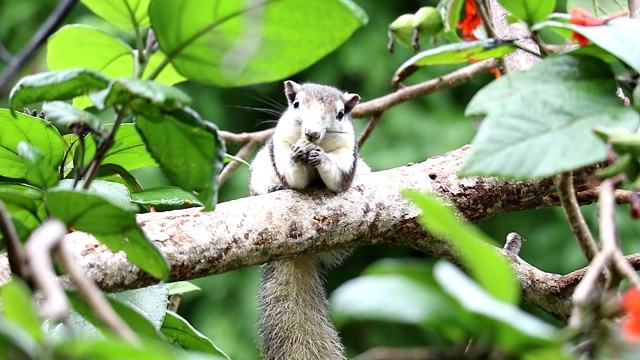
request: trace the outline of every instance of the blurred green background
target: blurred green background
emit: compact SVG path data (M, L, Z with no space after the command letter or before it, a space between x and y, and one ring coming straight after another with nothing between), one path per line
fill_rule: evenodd
M487 75L469 84L437 93L399 105L385 113L381 122L362 149L362 155L375 171L422 161L429 157L443 154L470 142L478 123L463 116L464 108L475 92L492 79L492 75ZM370 21L339 49L308 69L292 77L297 82L307 81L330 84L350 92L359 93L364 101L390 93L392 73L413 53L408 49L397 46L394 54L387 53L387 27L398 15L415 12L421 6L436 5L436 1L399 1L355 0L368 14ZM258 359L256 343L257 327L256 295L259 281L259 268L254 267L196 280L203 292L186 293L179 312L234 359ZM499 216L479 224L488 235L501 242L509 232L516 231L528 240L521 254L522 258L545 271L566 273L586 265L560 209L552 208ZM192 106L206 118L214 122L222 129L235 132L254 131L272 126L276 116L244 108L249 107L276 108L285 104L281 82L229 89L209 88L191 82L178 85L194 99ZM29 40L58 2L51 0L1 0L0 5L0 42L12 53L17 53ZM424 334L410 327L376 323L352 323L341 329L350 357L376 345L399 346L439 343L437 334ZM361 270L376 259L388 257L416 257L431 260L428 256L407 248L372 246L358 249L342 266L328 274L329 291L345 281L358 275ZM247 186L248 170L245 165L220 189L220 202L248 196ZM131 41L131 36L110 27L94 16L82 5L78 3L65 23L82 23L101 27ZM628 209L620 208L618 214L626 251L638 251L638 225L628 221ZM421 70L408 80L410 85L448 73L460 66L439 66ZM46 70L44 48L25 72L32 73ZM592 205L583 208L590 225L597 224L597 216ZM8 91L0 94L0 106L6 107ZM355 120L358 131L364 127L366 120ZM558 3L558 11L564 11L564 3ZM527 310L537 311L526 304L522 304ZM231 147L228 152L233 154L238 148ZM0 72L4 71L6 64L1 63Z

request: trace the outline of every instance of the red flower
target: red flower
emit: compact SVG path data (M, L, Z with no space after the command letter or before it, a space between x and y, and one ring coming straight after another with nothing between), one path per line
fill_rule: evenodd
M634 287L626 291L623 295L623 304L628 316L624 321L622 325L622 333L627 341L632 342L640 343L640 288Z
M624 11L613 15L603 19L598 18L592 15L588 12L584 10L578 8L574 8L570 10L570 19L571 23L575 25L586 26L600 26L604 25L613 19L623 16L628 15L629 11ZM577 32L573 32L570 39L577 41L580 46L585 46L589 44L589 40L585 37Z
M482 23L482 20L476 6L474 0L465 0L465 15L463 19L458 23L457 28L461 29L461 33L464 40L469 41L478 40L473 34L474 30Z

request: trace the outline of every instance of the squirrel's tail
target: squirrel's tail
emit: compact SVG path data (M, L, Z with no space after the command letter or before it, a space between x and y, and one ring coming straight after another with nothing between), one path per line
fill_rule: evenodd
M341 360L346 359L338 333L330 320L327 296L323 286L322 269L326 266L338 263L344 254L323 254L276 261L262 266L262 282L259 298L261 317L259 325L262 344L262 355L265 360Z

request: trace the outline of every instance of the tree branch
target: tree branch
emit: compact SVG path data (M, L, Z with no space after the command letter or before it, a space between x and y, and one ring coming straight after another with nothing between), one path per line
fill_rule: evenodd
M417 220L418 210L400 194L402 190L409 189L440 194L452 202L464 217L475 222L500 214L547 206L546 197L554 193L555 189L551 178L533 182L511 182L490 178L458 178L456 174L470 151L470 145L441 156L432 158L422 163L359 176L349 191L338 195L319 189L300 191L284 190L265 195L245 198L218 204L215 211L207 213L194 209L138 215L138 221L146 234L166 256L172 268L171 281L187 280L299 255L373 244L410 246L459 265L460 259L448 243L434 238L423 230ZM115 291L153 285L158 281L126 261L123 253L113 254L89 235L81 232L75 232L64 237L68 247L76 256L89 276L104 290ZM546 273L532 266L508 251L497 249L510 259L522 286L525 299L562 319L567 319L570 309L569 297L580 276L575 274L564 276ZM10 274L6 256L0 258L0 282L8 281ZM582 184L591 172L593 168L575 172L575 181Z

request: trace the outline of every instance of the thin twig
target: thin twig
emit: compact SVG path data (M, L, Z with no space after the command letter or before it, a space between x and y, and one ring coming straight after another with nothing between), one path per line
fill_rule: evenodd
M19 54L14 57L0 79L0 92L3 92L13 79L31 59L40 47L44 44L46 40L62 22L71 9L77 2L77 0L62 0L42 25L35 35L31 39L27 45L21 50Z
M361 148L366 140L367 140L374 129L378 124L382 118L383 112L382 112L375 114L363 130L357 142L358 147Z
M580 210L575 194L571 172L565 172L555 176L554 181L563 210L571 228L585 256L589 261L593 260L598 251L597 245Z
M238 134L226 131L220 130L218 131L218 135L228 144L234 144L236 145L241 144L245 144L251 141L255 141L259 143L263 143L273 134L274 130L273 128L260 131L247 133L247 132L242 133Z
M179 306L183 296L183 294L179 293L178 293L171 295L169 298L169 302L168 311L172 311L177 313Z
M598 200L599 194L601 190L600 185L594 189L590 189L582 191L578 191L576 194L577 199L580 200L594 202ZM631 203L632 196L633 192L628 190L618 189L614 189L614 196L616 204L627 204Z
M32 287L32 283L30 280L25 254L15 227L7 209L3 201L0 200L0 232L2 233L6 246L11 272L20 278Z
M402 88L390 94L362 103L355 107L351 114L353 118L368 118L388 109L403 102L444 89L460 85L468 82L490 72L492 68L498 67L499 63L498 59L489 59L474 63L445 75L414 85Z
M8 64L12 62L14 57L4 45L0 41L0 60L4 62L6 64Z
M606 179L601 183L600 188L599 206L600 230L600 236L603 247L608 246L613 247L613 262L618 273L635 286L640 286L640 278L633 267L625 258L619 246L617 238L617 234L614 215L615 200L614 193L614 185L612 179Z
M75 285L78 292L96 316L99 319L115 334L124 340L135 345L140 343L140 340L136 333L119 317L98 287L92 281L88 279L84 271L62 240L57 247L56 252L62 264Z
M640 0L628 0L628 5L630 13L630 17L633 19L640 19Z
M25 246L26 259L27 263L31 270L31 275L33 283L42 291L44 298L40 311L42 316L46 318L53 318L63 323L69 311L69 303L66 295L56 275L51 256L53 251L68 232L64 224L58 220L50 219L42 223L30 236Z
M238 169L242 166L241 162L233 160L225 166L220 175L218 181L218 186L222 186L231 176ZM260 143L256 141L250 141L241 148L236 155L236 157L246 160L249 158L255 149Z

